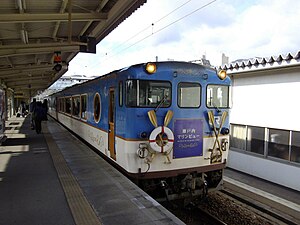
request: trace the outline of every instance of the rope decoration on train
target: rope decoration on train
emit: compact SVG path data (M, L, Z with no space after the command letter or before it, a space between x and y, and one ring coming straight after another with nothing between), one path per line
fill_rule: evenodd
M209 150L212 152L211 155L211 161L212 163L216 162L220 162L222 159L222 146L221 146L219 138L220 132L226 119L228 113L226 112L228 111L223 111L221 118L221 122L218 128L216 125L214 116L213 111L208 111L208 117L214 132L215 138L213 146L213 148ZM218 145L216 149L216 144Z

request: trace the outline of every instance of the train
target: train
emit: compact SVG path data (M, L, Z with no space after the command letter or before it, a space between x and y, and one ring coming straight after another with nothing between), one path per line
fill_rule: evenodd
M148 193L163 194L170 199L182 198L187 195L202 196L211 190L222 188L223 176L223 171L226 166L229 147L229 118L231 95L231 80L225 71L190 62L171 61L141 63L114 71L81 84L74 85L49 96L49 115L72 131L94 148L101 155Z
M6 111L6 105L5 98L6 100L5 90L0 88L0 145L1 147L2 143L6 141L7 137L5 134L5 127Z

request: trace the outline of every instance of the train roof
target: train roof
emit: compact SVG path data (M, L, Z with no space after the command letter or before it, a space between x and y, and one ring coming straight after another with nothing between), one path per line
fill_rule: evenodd
M182 61L161 61L157 62L152 62L155 63L161 69L159 70L164 70L172 66L172 69L176 70L183 69L183 70L187 68L192 69L207 69L216 71L216 69L209 66L203 65L197 63ZM149 62L144 62L146 63L142 63L136 64L113 71L103 75L87 81L83 83L79 83L72 86L67 87L51 95L50 96L64 91L75 87L83 84L87 84L96 80L106 79L110 75L119 73L136 69L140 68L140 69L144 70L144 66Z

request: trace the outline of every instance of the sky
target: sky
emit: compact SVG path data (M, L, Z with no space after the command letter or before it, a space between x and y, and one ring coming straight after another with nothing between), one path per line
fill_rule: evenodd
M295 0L149 0L138 9L128 18L124 21L104 39L97 44L97 54L80 53L70 62L69 70L65 75L83 74L89 76L98 76L135 64L151 61L164 61L168 60L185 61L199 60L204 56L215 66L220 66L222 62L222 53L229 57L229 62L239 59L247 59L255 57L268 57L281 54L294 53L300 51L300 0Z

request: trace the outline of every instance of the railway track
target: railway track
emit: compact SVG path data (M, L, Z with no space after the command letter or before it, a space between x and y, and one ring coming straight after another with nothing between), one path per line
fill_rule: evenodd
M250 207L259 214L270 219L278 223L285 224L300 224L300 209L299 205L281 198L252 187L248 187L247 185L242 185L236 181L232 181L231 179L225 178L224 181L224 189L220 192L225 195L230 197L236 201L238 201L242 203L246 206Z
M272 205L265 205L255 200L251 200L248 196L239 194L237 192L227 189L211 193L210 193L205 200L200 202L197 204L190 204L183 208L183 202L165 202L161 204L180 219L188 225L226 225L224 224L237 225L246 224L253 225L271 225L275 224L282 225L288 224L289 225L294 225L299 224L299 222L284 212L278 213L278 210L273 208Z
M199 205L189 204L190 205L184 207L182 202L177 200L175 204L175 202L160 202L161 204L181 220L188 225L226 225L226 223L204 209L203 209L197 206Z
M244 207L252 211L256 214L264 218L268 221L270 221L270 224L282 224L295 225L299 224L296 220L285 213L283 208L282 211L281 211L274 209L272 205L264 204L260 203L262 202L255 201L252 199L250 199L246 196L241 196L241 195L231 191L232 190L228 190L224 189L226 190L219 191L228 198L230 198L237 202L239 202L244 205Z

